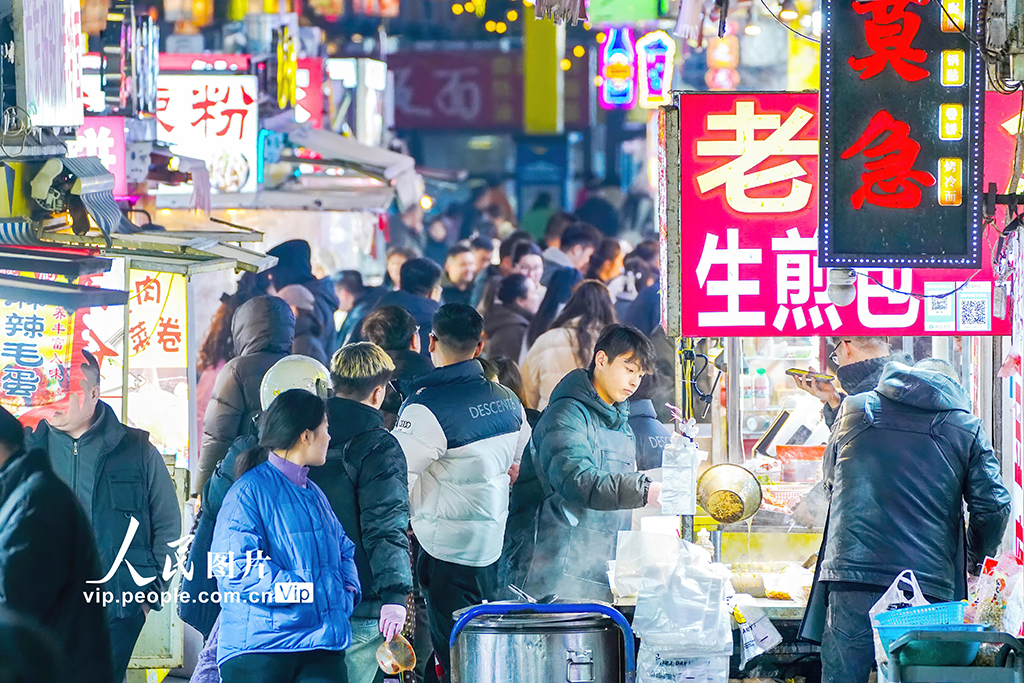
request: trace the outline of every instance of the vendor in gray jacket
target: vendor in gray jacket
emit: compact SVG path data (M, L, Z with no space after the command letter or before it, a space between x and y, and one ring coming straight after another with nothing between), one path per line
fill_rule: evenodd
M888 363L875 390L845 399L825 456L825 487L832 499L819 580L827 587L827 612L821 637L823 676L825 683L865 683L875 660L868 611L904 569L912 569L929 601L958 601L967 597L966 573L977 574L980 562L997 551L1010 513L1010 496L1001 481L1000 467L981 421L971 413L971 400L960 384L955 369L942 360L926 359L912 368L897 362ZM970 517L965 536L964 502Z
M25 451L41 450L47 453L55 472L76 494L94 530L103 576L93 577L96 581L113 574L100 588L113 593L114 600L107 608L115 681L123 679L135 645L150 609L161 609L161 600L121 602L121 594L142 591L149 595L162 593L169 584L163 577L165 559L175 551L169 544L180 538L182 512L179 506L173 481L162 457L150 442L146 432L124 426L109 406L100 401L99 364L89 351L83 351L84 362L78 372L73 373L67 408L58 411L47 421L41 421L35 431L26 435ZM155 576L153 581L140 585L132 575L134 571L143 581ZM128 537L130 542L125 553L119 552Z

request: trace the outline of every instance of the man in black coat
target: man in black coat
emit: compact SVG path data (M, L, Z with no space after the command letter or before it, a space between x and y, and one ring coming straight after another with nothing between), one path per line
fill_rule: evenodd
M297 284L304 286L315 298L315 314L320 326L320 338L328 359L336 348L334 344L336 336L334 315L339 308L340 302L334 290L333 282L329 278L317 279L312 272L311 257L311 246L304 240L289 240L270 249L267 254L278 258L278 264L267 272L275 290L280 290L289 285Z
M410 313L419 327L421 349L427 349L429 345L429 335L434 314L440 306L442 269L435 262L425 258L416 258L408 261L402 265L400 277L400 289L387 294L377 303L377 309L387 306L400 306Z
M380 408L394 367L387 354L376 344L364 342L345 346L334 355L331 368L335 397L326 401L331 439L325 465L310 470L310 478L322 489L348 536L356 544L355 557L364 598L351 616L352 643L345 653L349 681L382 681L375 654L380 644L402 631L406 620L406 597L413 591L408 534L409 513L408 472L404 454L397 440L385 428Z
M91 580L101 581L100 590L112 593L114 599L105 606L113 665L113 680L120 681L124 676L149 612L163 608L163 595L170 583L163 572L181 534L182 512L167 465L144 431L124 426L111 408L100 400L100 366L89 351L81 352L85 362L72 372L67 404L46 420L40 421L35 431L26 434L25 449L45 451L56 475L73 490L93 530L102 572ZM144 601L121 599L122 595L144 592Z
M97 580L101 574L99 555L89 522L74 494L53 472L44 451L24 451L24 431L18 420L0 406L0 604L37 619L57 641L69 668L63 674L92 683L110 683L113 677L109 635L102 602L94 587L85 582Z
M967 597L967 574L978 575L981 561L997 551L1010 514L1010 496L1001 481L1000 467L981 421L971 413L971 401L954 368L942 360L927 359L912 367L893 361L886 366L875 390L845 398L823 461L823 483L831 502L819 580L826 586L827 612L821 637L823 680L828 683L865 683L875 660L868 611L904 569L913 570L929 602L959 601ZM965 534L964 505L970 517Z
M433 370L433 365L429 357L421 353L420 329L412 315L401 306L385 306L371 313L363 323L364 338L382 348L391 359L395 367L381 410L384 415L385 427L390 430L394 428L398 412L409 393L411 382Z

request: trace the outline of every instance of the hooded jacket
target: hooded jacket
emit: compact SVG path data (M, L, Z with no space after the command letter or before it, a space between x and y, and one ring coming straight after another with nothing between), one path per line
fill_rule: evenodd
M305 240L295 239L280 244L267 251L268 255L278 257L278 264L267 272L274 286L278 291L289 285L302 285L313 295L315 302L315 315L320 325L320 340L327 355L333 355L336 332L335 328L334 315L340 304L334 289L333 283L328 279L316 279L312 272L311 259L311 247Z
M340 303L331 280L325 277L324 279L311 279L301 283L313 294L315 301L315 308L314 313L320 326L319 339L326 357L330 358L337 348L336 343L335 313L339 310Z
M508 358L518 363L523 350L523 344L528 328L533 316L530 312L514 304L496 303L487 309L484 319L484 331L487 338L483 355L488 358Z
M947 602L967 598L965 565L972 570L998 547L1009 516L1010 496L1001 482L1000 468L980 420L971 414L970 398L959 384L942 374L892 362L886 367L875 390L845 399L825 458L825 483L832 496L827 538L821 568L821 580L888 586L903 569L913 569L925 594ZM970 521L964 536L963 501L967 506Z
M610 600L607 576L607 561L614 559L618 531L630 529L633 509L643 507L646 476L636 471L634 436L628 424L629 408L626 402L608 405L594 389L589 371L580 369L570 372L553 391L550 404L541 417L533 437L534 464L545 495L537 520L537 544L526 587L527 592L536 595L556 594L570 600Z
M54 472L76 495L92 527L103 574L91 578L99 581L114 565L120 549L128 535L132 517L139 523L127 551L113 578L100 587L117 595L143 590L130 575L128 563L145 579L156 577L144 590L162 593L170 583L162 579L165 560L174 550L169 544L181 537L181 511L173 481L162 457L151 443L146 432L124 426L107 404L100 402L93 423L78 440L50 427L46 421L40 422L35 431L26 434L26 451L41 450L47 453ZM122 618L135 616L142 609L140 603L121 604L120 599L107 606L111 616ZM161 604L149 604L152 609L161 609Z
M841 403L846 397L872 391L877 385L884 369L889 362L896 361L905 364L913 365L913 360L908 354L903 353L878 358L874 358L838 367L836 375L843 390L840 394L840 407L833 408L827 403L823 404L822 413L827 426L832 427L841 409Z
M13 455L0 470L0 604L37 619L54 636L64 655L70 673L77 679L93 683L110 683L113 676L109 637L102 603L98 600L86 601L84 593L95 593L95 587L85 583L101 577L99 557L91 527L74 494L53 472L44 452L36 450Z
M331 439L325 465L310 469L309 478L320 486L348 536L355 543L355 560L363 590L363 599L353 616L378 619L382 604L405 604L406 598L412 591L411 559L408 534L409 516L408 472L404 455L395 437L383 428L383 418L380 412L361 403L334 397L326 401Z
M511 466L520 462L531 432L523 406L512 391L485 378L481 363L474 359L439 368L420 378L413 385L414 392L402 407L394 433L405 455L409 471L411 524L421 547L434 559L470 567L488 567L500 558L508 510Z
M218 664L247 653L301 652L316 650L341 651L351 643L350 617L361 596L352 540L348 539L322 491L311 481L304 488L293 483L268 460L246 473L229 490L218 515L211 551L230 561L230 569L218 574L217 582L223 594L238 592L240 601L223 600L218 643ZM294 583L313 583L310 601L285 602L280 596Z
M292 353L306 356L315 359L326 367L329 362L320 334L320 325L313 312L300 310L296 320L294 338L292 345Z
M225 365L218 376L204 420L204 434L199 463L197 490L201 491L237 436L255 432L253 418L260 410L260 385L265 374L277 361L291 353L294 335L295 319L287 303L276 297L261 296L249 300L236 311L232 320L232 335L237 355Z

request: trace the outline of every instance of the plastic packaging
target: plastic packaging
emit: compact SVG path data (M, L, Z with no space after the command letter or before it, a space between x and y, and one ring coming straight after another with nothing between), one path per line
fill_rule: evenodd
M782 637L762 609L750 603L748 596L737 595L730 599L729 603L733 610L733 617L739 626L741 641L741 653L740 670L745 669L748 663L758 656L767 652L782 642Z
M404 636L398 634L389 642L382 643L375 654L379 668L386 674L391 675L415 669L416 663L416 656L413 647Z
M697 470L701 462L707 457L707 453L699 450L696 445L697 427L696 423L692 418L682 428L683 434L675 433L670 442L663 450L662 466L663 474L663 486L660 499L662 515L694 515L696 511Z
M880 664L887 662L888 658L877 629L878 624L875 617L881 613L907 607L925 606L930 604L925 598L917 580L912 570L906 570L899 574L884 594L872 607L869 611L873 633L876 662ZM910 588L911 592L906 594L901 586Z
M769 409L771 400L771 387L769 378L767 376L765 368L758 368L757 373L753 379L753 408L756 410L765 410Z
M715 547L711 539L711 535L707 528L702 528L698 533L697 545L710 553L713 563L716 559L716 554Z

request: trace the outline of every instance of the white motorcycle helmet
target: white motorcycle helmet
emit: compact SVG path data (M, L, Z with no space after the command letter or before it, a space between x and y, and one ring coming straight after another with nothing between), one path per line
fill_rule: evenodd
M276 362L265 374L260 387L261 408L265 411L279 394L292 389L303 389L324 399L328 398L331 385L330 373L326 367L315 359L302 355L290 355Z

